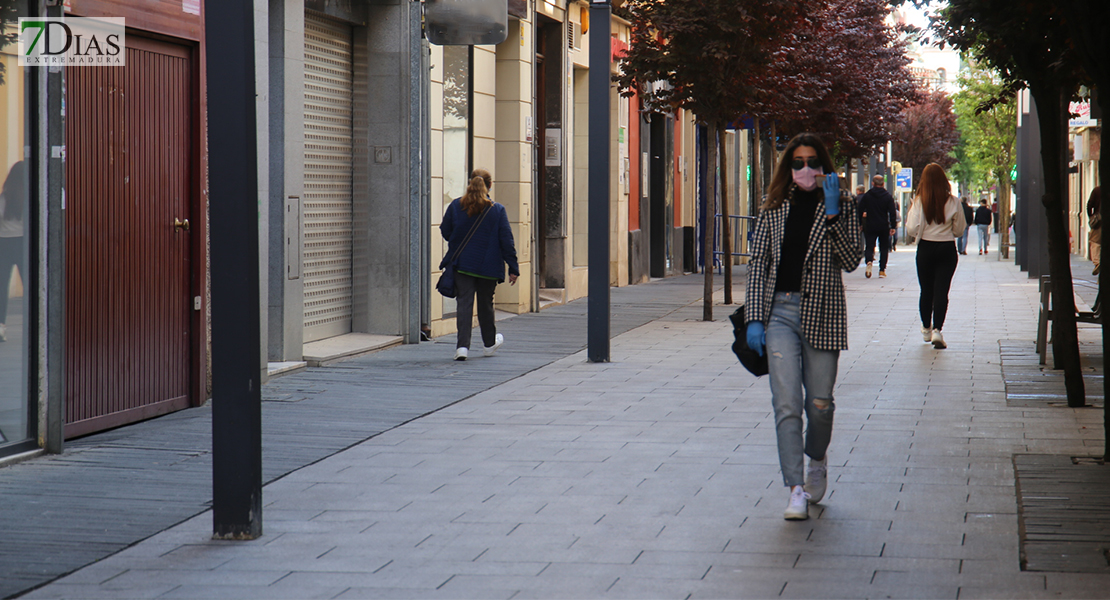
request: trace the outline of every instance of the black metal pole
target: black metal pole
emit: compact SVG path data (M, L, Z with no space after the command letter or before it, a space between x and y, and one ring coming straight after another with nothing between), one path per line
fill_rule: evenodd
M253 539L262 535L261 377L259 299L259 218L257 180L253 4L247 0L205 0L206 44L211 285L212 369L213 537L217 539Z
M589 111L588 130L589 138L588 217L589 222L588 243L588 359L592 362L608 362L610 358L610 277L609 258L610 232L610 114L611 8L608 0L592 0L590 7L590 35Z

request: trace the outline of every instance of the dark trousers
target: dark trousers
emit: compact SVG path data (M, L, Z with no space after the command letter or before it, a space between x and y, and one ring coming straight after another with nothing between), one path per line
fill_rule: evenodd
M937 242L921 240L918 245L916 259L918 278L921 291L919 304L922 326L942 330L948 305L948 296L952 279L958 263L958 255L954 241Z
M0 238L0 324L6 323L10 292L9 287L13 267L22 265L23 245L23 237L11 237L9 238ZM19 274L24 277L22 266Z
M874 254L876 239L879 243L880 255L880 263L879 267L880 271L885 271L887 265L891 242L890 230L873 231L865 230L865 262L870 263L874 261Z
M469 348L471 343L475 301L477 297L477 315L484 345L488 347L494 345L496 333L495 316L493 300L495 289L498 282L494 280L475 277L461 273L456 273L456 279L457 327L458 331L456 348Z

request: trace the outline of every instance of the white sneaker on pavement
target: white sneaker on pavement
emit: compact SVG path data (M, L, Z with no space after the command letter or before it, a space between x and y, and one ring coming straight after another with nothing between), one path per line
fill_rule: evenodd
M927 327L921 327L921 332L923 337L923 341L927 343L932 341L933 337L932 336L932 329Z
M939 329L934 329L932 333L931 341L935 349L945 349L947 346Z
M789 503L784 513L784 519L789 520L805 520L809 518L808 511L808 503L810 495L804 491L803 486L793 486L791 489L791 494Z
M806 474L806 482L804 486L804 491L808 494L810 503L815 504L820 502L825 494L827 486L827 462L828 458L826 453L825 459L819 461L810 459Z
M484 348L484 356L493 356L497 349L502 345L504 341L504 336L500 333L495 334L495 341L493 345Z
M459 361L463 361L467 360L468 356L468 348L464 347L456 348L456 352L453 360Z
M872 274L872 267L873 263L869 262L867 264L866 262L865 277L867 278L871 278Z

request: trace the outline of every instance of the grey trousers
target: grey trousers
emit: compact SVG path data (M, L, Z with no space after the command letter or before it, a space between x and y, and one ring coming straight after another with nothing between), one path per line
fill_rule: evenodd
M469 348L471 343L475 300L477 296L477 314L483 342L486 347L494 345L496 333L495 317L493 299L496 286L498 282L494 280L475 277L461 273L456 273L457 331L457 348Z

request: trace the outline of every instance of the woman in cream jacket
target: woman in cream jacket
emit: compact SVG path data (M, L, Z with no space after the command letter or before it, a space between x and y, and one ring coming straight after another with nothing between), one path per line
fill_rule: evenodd
M907 217L906 232L917 240L918 249L916 259L918 278L921 291L919 305L922 325L921 330L924 342L930 342L938 349L947 348L942 333L948 305L948 296L952 278L957 267L958 257L955 240L961 236L966 226L966 219L958 199L951 194L951 185L942 167L934 162L924 168L916 195Z

